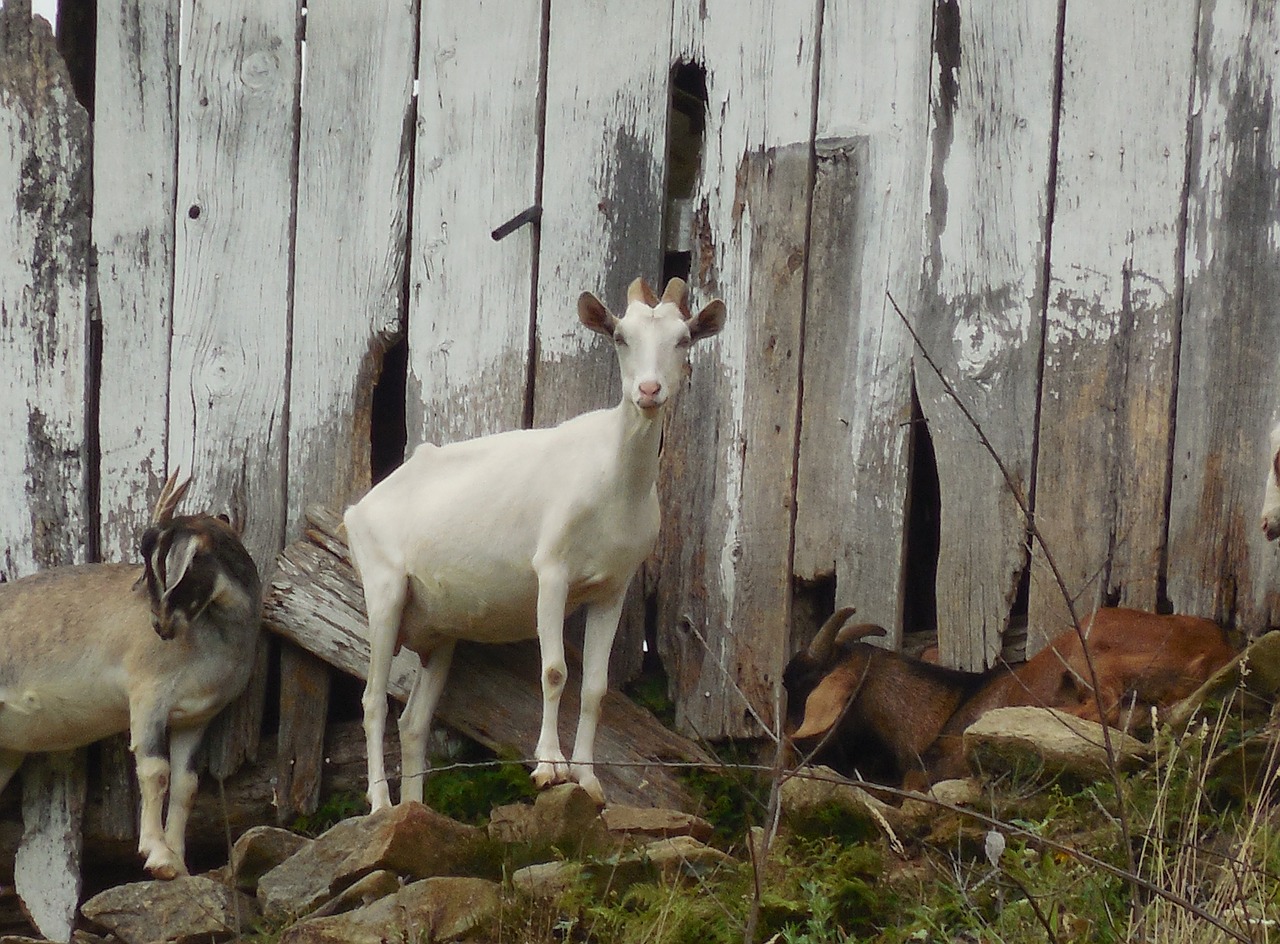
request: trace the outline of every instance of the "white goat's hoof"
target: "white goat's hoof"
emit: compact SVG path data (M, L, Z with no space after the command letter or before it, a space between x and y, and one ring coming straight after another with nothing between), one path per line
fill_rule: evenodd
M391 805L389 789L384 785L379 788L369 790L368 797L370 804L371 812L377 812L381 810L389 808Z
M596 803L602 806L605 804L604 792L601 784L591 767L574 765L572 769L572 777L588 794Z
M533 782L538 789L543 789L554 784L566 782L570 779L568 763L562 758L557 761L542 761L535 768L532 775Z
M151 851L146 860L144 868L156 879L168 881L189 874L184 864L168 847L157 847Z

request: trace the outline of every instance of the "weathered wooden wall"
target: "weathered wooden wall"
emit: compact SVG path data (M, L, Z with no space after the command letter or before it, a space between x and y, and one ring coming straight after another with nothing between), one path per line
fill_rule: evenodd
M752 736L772 720L779 669L808 632L796 584L902 633L934 626L947 662L988 665L1024 616L1033 642L1057 630L1065 609L1042 548L1029 548L1027 522L993 463L888 301L891 294L1002 457L1081 608L1103 600L1203 613L1257 633L1277 618L1275 554L1256 529L1268 428L1280 412L1279 131L1273 118L1278 20L1267 5L1039 0L1013 8L990 0L824 3L819 0L588 0L320 2L215 0L181 6L146 0L121 13L100 5L92 152L85 117L60 81L35 76L39 105L14 83L31 68L22 49L0 56L0 234L0 368L10 380L0 413L0 566L10 578L62 560L127 556L165 472L178 464L196 473L195 501L237 515L265 569L315 501L339 508L369 486L373 393L389 346L408 346L404 433L409 446L558 420L617 398L611 354L576 324L574 299L589 289L616 306L635 274L660 283L668 256L672 70L688 62L705 70L706 118L686 233L695 303L723 296L730 316L722 336L694 353L690 382L669 422L661 490L668 511L658 552L637 584L613 664L619 680L639 671L647 629L668 673L681 729L709 737ZM283 704L327 699L327 668L286 647L281 662ZM252 748L261 684L213 755L223 772ZM282 722L280 757L315 755L313 728ZM531 221L496 241L490 231L532 207ZM935 459L938 498L922 490L920 472Z

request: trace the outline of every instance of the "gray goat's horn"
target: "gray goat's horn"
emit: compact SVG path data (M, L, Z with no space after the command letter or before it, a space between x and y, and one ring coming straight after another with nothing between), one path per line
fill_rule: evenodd
M189 476L181 485L177 484L180 473L180 469L175 469L165 483L157 500L151 521L154 526L166 523L171 519L177 506L184 496L192 481Z
M845 607L836 610L820 629L810 644L807 651L809 657L819 662L824 662L830 657L837 631L852 614L856 612L856 607Z
M889 634L883 626L871 623L861 623L847 626L838 632L835 638L835 644L843 644L861 640L869 636L884 637Z

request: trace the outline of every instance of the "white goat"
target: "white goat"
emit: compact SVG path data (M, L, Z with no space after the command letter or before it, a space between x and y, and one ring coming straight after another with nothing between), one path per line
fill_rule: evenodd
M1267 539L1272 541L1280 537L1280 425L1275 425L1270 434L1270 453L1264 493L1264 500L1261 516L1261 527Z
M592 764L600 705L607 686L608 659L629 582L656 542L661 517L656 488L664 409L684 381L689 345L722 329L725 305L716 299L691 316L684 281L672 279L660 301L641 278L631 284L625 316L617 319L589 292L578 298L579 319L587 328L612 338L620 365L623 395L618 406L582 414L550 429L515 430L443 446L426 444L345 513L351 555L361 575L370 625L371 662L363 703L368 756L369 800L375 811L391 804L383 756L387 688L392 657L402 645L419 654L422 664L399 722L402 762L401 801L422 800L427 735L457 640L505 642L535 637L540 641L544 708L533 779L539 787L572 778L601 802L604 795ZM561 750L557 725L559 702L567 678L562 629L566 615L580 606L586 606L581 712L570 766Z
M141 544L144 566L104 563L55 568L0 586L0 791L30 753L68 750L128 730L141 792L139 852L146 857L145 867L159 879L185 875L185 827L199 781L192 762L207 722L246 687L259 631L261 587L257 568L233 529L223 520L205 515L172 517L191 480L175 488L176 474L167 481ZM168 812L161 822L167 790Z

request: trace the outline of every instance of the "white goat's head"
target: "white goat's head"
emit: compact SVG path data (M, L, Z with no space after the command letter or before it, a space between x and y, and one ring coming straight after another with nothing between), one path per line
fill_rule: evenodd
M679 388L686 374L688 349L692 343L718 333L724 324L726 306L718 299L711 301L694 316L688 309L688 287L682 279L671 278L660 300L643 278L636 278L629 287L627 308L622 319L612 315L596 297L588 292L580 296L578 305L580 321L588 328L613 339L618 354L624 398L632 403L646 416L656 415Z
M1261 527L1267 539L1272 541L1280 537L1280 425L1276 425L1270 433L1270 452L1264 494L1264 500L1261 516Z
M174 517L174 511L189 487L190 479L178 485L176 471L165 483L153 514L151 525L142 536L141 551L145 565L144 573L154 629L161 638L170 639L187 628L224 596L234 596L234 603L243 603L245 594L251 599L260 593L260 580L255 564L243 545L238 534L226 519L205 514Z

